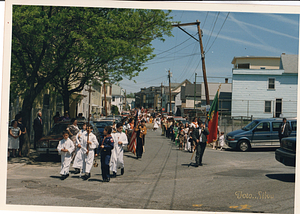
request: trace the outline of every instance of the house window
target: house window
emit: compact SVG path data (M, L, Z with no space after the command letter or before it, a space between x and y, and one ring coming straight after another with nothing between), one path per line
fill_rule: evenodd
M244 63L246 64L238 64L238 69L250 69L250 64L248 63Z
M115 97L113 95L112 99L113 103L115 101Z
M271 101L265 101L265 113L271 113Z
M268 81L268 89L275 89L275 78L269 78Z

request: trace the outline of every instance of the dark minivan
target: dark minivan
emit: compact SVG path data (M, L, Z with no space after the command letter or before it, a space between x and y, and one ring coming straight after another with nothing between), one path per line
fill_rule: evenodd
M251 148L270 147L279 147L280 145L278 134L278 131L282 122L282 118L271 118L269 119L260 119L254 120L246 126L239 130L231 132L226 135L226 144L230 147L234 149L238 149L242 151L247 151ZM287 118L287 121L290 125L292 129L292 133L291 133L290 137L295 137L296 135L297 122L296 118L291 119Z

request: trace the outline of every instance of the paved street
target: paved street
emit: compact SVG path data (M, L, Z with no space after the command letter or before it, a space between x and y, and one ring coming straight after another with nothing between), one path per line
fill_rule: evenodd
M168 139L162 136L160 129L156 132L149 130L146 139L145 152L142 158L138 160L129 152L124 153L125 167L125 174L121 176L119 170L116 178L107 183L102 182L100 166L92 169L92 176L88 181L84 181L77 175L72 174L64 181L59 180L60 159L53 159L49 162L45 162L40 159L33 161L24 160L23 164L21 158L8 164L7 204L37 205L93 207L174 210L252 212L293 213L294 202L295 168L287 167L276 161L274 155L276 149L256 149L245 153L231 150L221 151L207 147L203 159L203 166L197 168L190 164L192 154L185 151L181 151Z

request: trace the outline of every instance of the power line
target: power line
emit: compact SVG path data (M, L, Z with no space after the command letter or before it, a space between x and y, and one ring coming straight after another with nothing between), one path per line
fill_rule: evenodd
M169 60L162 61L150 63L145 64L145 66L152 65L153 64L157 64L166 62L173 61L173 59ZM191 54L184 56L182 56L175 59L180 59L188 57L195 55L199 55L199 53L194 53L196 54Z
M213 45L216 40L224 25L230 13L229 11L219 31L213 42L207 51L204 52L208 52Z
M209 13L209 10L206 15L202 29L204 29L205 24Z
M215 27L216 23L218 19L218 17L220 13L219 11L216 17L216 19L214 23L213 28L211 31L209 38L206 44L204 49L206 49L207 46L210 40Z
M157 54L155 55L157 56L169 51L183 44L192 38L188 38L188 39L181 43L167 50Z

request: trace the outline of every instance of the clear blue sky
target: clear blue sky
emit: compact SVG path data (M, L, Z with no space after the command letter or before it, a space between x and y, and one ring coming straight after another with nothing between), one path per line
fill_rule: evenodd
M205 53L205 60L208 82L224 82L225 77L229 78L230 83L233 64L230 63L235 56L279 56L283 53L290 54L298 54L299 15L289 14L246 13L235 13L219 12L185 11L172 11L173 20L183 23L189 23L198 20L201 22L200 26L203 31L203 42ZM140 91L140 88L152 86L160 86L162 82L164 85L168 85L167 70L170 69L172 74L171 82L181 82L187 78L194 83L194 73L197 72L197 83L203 82L201 61L200 56L200 46L198 42L179 29L174 27L172 32L175 37L165 37L165 42L154 40L152 43L155 49L154 53L158 56L145 65L149 68L145 71L140 73L139 76L134 78L136 82L125 80L120 82L121 87L126 88L127 93ZM182 27L191 34L198 38L196 26Z

